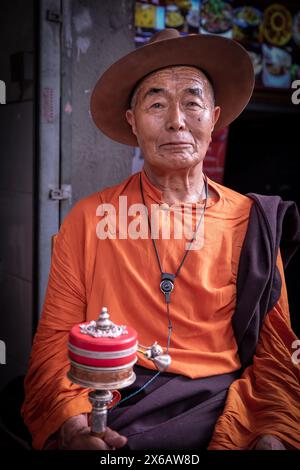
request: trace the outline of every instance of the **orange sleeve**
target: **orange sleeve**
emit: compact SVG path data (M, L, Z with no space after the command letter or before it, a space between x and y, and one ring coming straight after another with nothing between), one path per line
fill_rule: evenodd
M86 309L85 274L84 225L82 221L82 213L75 207L62 226L55 243L52 259L46 295L41 318L35 337L30 360L29 368L25 381L25 399L22 409L24 420L32 435L34 448L42 449L48 437L57 431L65 420L72 416L87 412L91 409L87 396L88 391L70 382L66 376L69 366L67 354L67 344L69 331L74 324L85 321Z
M292 361L292 357L300 357L295 350L297 338L291 328L290 321L288 300L282 260L279 252L277 263L282 279L282 287L280 299L272 310L267 315L261 330L253 364L246 369L241 378L235 381L230 387L223 413L217 423L208 449L249 449L253 448L258 438L265 434L272 434L278 438L290 449L300 449L300 409L299 405L300 389L300 360Z

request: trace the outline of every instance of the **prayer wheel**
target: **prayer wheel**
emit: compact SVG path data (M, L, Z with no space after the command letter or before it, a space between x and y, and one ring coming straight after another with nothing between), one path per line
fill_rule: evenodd
M72 382L94 390L89 393L89 399L92 405L91 422L91 433L101 438L105 434L107 419L107 410L119 402L121 396L118 390L126 387L132 384L136 378L133 367L137 360L137 350L155 363L158 370L163 371L167 369L171 361L170 356L163 353L162 348L156 343L149 347L138 345L137 332L129 326L117 325L111 321L107 308L103 307L98 320L75 325L71 330L69 336L68 351L70 362L70 369L67 376Z

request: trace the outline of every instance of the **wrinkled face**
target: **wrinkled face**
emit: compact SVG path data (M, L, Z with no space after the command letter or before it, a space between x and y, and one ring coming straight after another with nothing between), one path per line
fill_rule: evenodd
M209 81L201 71L193 67L185 66L177 66L167 68L154 72L145 78L140 84L134 95L132 108L126 111L127 119L137 139L146 163L164 170L169 169L181 169L193 167L204 159L211 137L212 131L220 113L220 108L214 106L213 93Z

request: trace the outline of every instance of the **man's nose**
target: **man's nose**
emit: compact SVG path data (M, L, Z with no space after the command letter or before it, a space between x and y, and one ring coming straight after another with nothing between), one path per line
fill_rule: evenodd
M185 119L184 114L181 110L179 105L175 104L170 106L168 111L166 124L167 130L174 131L184 130L185 128Z

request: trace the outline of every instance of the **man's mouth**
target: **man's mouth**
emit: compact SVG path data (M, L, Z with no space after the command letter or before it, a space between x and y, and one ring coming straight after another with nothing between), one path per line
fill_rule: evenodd
M184 142L180 141L178 142L169 142L162 144L161 143L161 147L175 147L173 146L180 147L184 147L191 146L192 144L188 142Z

